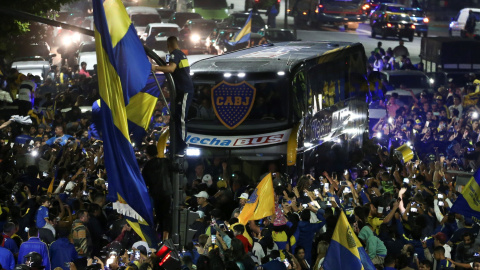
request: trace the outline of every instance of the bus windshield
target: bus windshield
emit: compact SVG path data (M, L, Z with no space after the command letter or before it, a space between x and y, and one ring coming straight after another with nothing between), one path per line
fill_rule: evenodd
M287 84L284 78L279 79L276 73L258 73L258 74L245 75L246 81L228 82L228 86L240 84L246 82L255 89L254 99L249 113L245 113L246 117L243 123L234 129L236 130L256 130L260 127L265 128L273 128L281 126L285 124L288 118L288 94L286 86ZM222 124L223 119L219 119L222 113L219 109L214 108L219 102L218 95L213 93L213 89L221 83L224 83L223 73L219 74L195 74L194 79L195 94L187 119L189 128L198 128L204 130L227 130ZM219 101L227 100L228 96L222 96ZM237 116L240 119L244 116L240 111ZM251 99L249 104L252 104Z
M195 0L194 3L194 8L200 8L213 9L228 8L228 6L226 0Z

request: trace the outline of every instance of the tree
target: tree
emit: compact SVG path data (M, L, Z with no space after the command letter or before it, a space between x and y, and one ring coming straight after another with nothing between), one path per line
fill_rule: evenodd
M28 44L36 42L45 41L49 38L49 30L52 30L48 26L35 22L28 21L16 18L15 16L8 16L2 15L0 18L0 59L8 58L15 54L16 48L20 47L24 44ZM19 0L11 1L3 0L0 5L0 9L8 8L9 9L25 12L44 17L54 18L62 6L69 4L74 5L76 10L85 10L88 5L88 0Z

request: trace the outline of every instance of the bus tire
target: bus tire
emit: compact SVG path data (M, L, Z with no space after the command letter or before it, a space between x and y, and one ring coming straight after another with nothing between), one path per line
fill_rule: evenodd
M414 35L412 35L408 37L409 42L412 42L414 38Z

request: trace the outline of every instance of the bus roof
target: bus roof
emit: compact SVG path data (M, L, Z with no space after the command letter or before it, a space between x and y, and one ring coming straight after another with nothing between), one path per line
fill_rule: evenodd
M236 51L196 62L191 68L191 72L226 72L237 71L260 72L269 72L288 71L299 63L320 57L319 60L324 58L326 63L331 57L325 58L323 57L335 52L339 53L344 51L359 50L364 54L364 49L363 45L359 43L341 42L332 42L328 41L310 42L295 41L293 42L284 42L271 44L267 44L246 49Z

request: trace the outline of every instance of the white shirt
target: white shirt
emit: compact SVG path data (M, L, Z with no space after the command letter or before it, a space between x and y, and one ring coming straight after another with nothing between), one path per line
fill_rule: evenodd
M23 80L19 88L18 96L18 100L25 101L31 101L31 93L35 91L36 85L35 83L29 80L25 80L24 82Z

